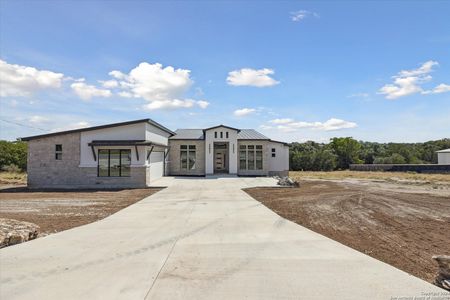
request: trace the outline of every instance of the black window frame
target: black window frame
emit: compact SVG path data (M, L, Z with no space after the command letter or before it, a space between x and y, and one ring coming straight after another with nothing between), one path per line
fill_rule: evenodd
M97 154L98 159L96 160L98 161L97 166L97 177L131 177L131 149L98 149ZM115 151L119 151L119 176L111 176L111 150ZM106 176L100 176L100 151L108 151L108 175ZM122 175L122 170L123 166L122 161L122 152L127 152L130 157L130 162L129 166L130 170L129 175Z
M229 132L227 130L226 135L227 140L229 137Z
M271 155L273 158L276 157L276 148L272 148L271 151Z
M62 160L62 156L63 152L62 144L55 144L55 160Z
M216 138L217 140L218 134L217 136L217 131L215 131L214 134L214 138Z

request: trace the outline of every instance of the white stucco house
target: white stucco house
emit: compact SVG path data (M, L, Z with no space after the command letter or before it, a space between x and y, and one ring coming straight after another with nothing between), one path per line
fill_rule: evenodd
M216 174L231 174L239 176L260 176L287 175L289 168L289 146L285 143L272 140L253 129L240 129L222 125L201 129L180 129L173 131L150 119L142 119L132 121L52 133L21 138L28 143L28 186L34 188L60 187L64 188L93 187L104 188L145 187L155 180L163 176L206 176Z
M438 164L441 165L450 165L450 149L443 149L445 150L436 151L438 158Z

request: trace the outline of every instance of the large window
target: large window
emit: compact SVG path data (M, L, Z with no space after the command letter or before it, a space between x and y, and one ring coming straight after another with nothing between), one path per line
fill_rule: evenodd
M263 156L262 145L240 145L239 152L239 166L240 170L263 170Z
M182 145L181 144L180 149L181 169L186 170L194 170L196 167L196 146L194 145Z
M131 150L111 149L98 149L98 177L126 177L130 176Z

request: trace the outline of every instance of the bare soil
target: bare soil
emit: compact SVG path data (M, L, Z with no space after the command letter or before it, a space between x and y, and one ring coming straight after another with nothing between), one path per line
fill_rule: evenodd
M64 190L49 190L37 191L29 190L25 187L16 187L0 189L0 218L12 219L29 222L37 224L40 228L39 236L50 234L86 224L102 219L162 189L159 188L108 190L76 190L72 191Z
M281 216L292 221L409 273L430 282L434 280L437 270L437 265L432 259L433 255L443 254L450 255L450 190L446 188L434 189L429 187L354 180L305 180L300 182L300 188L250 188L245 191Z

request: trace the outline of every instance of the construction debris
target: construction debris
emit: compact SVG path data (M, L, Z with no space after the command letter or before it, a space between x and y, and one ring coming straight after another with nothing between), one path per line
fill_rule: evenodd
M438 264L439 268L438 273L435 280L435 284L438 286L450 291L450 256L446 255L437 255L432 257Z
M274 177L278 180L278 185L282 186L299 187L299 183L296 181L287 176L283 177L279 177L278 176Z
M30 240L34 239L38 236L39 232L39 226L35 224L27 222L10 219L0 218L0 248L12 245L17 244Z

